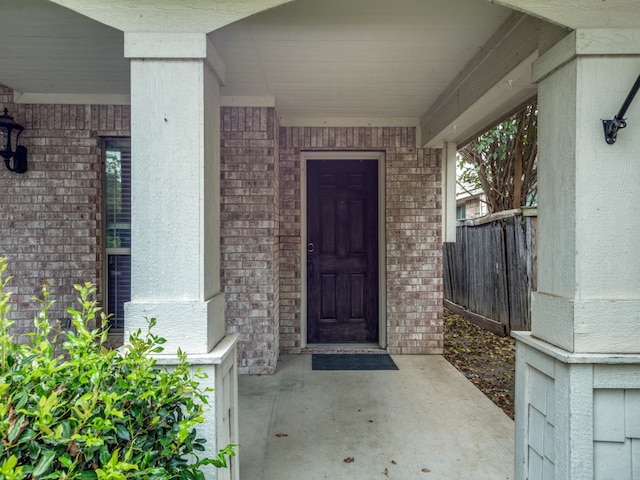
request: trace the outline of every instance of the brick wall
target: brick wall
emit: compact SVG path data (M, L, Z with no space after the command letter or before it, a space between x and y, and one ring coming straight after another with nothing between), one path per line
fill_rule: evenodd
M272 373L280 350L292 354L300 351L301 294L300 263L301 218L300 185L300 151L305 150L373 150L386 152L387 284L387 340L390 353L440 353L442 348L442 303L440 213L440 152L416 149L414 128L279 128L274 108L224 107L222 111L221 171L222 208L221 225L222 284L227 300L227 330L242 334L239 352L239 371L246 373ZM6 107L18 122L26 126L21 141L29 150L29 171L23 175L13 174L0 165L0 229L0 255L9 257L14 297L12 314L17 332L30 331L35 311L32 299L45 279L50 283L56 303L52 310L52 318L66 318L65 309L76 300L73 284L89 281L102 285L102 194L101 137L130 135L128 106L14 104L12 90L0 86L0 108Z
M372 150L385 152L386 190L386 212L387 340L389 353L414 354L442 354L442 267L440 150L416 149L415 128L375 127L333 128L328 127L282 127L279 134L280 148L280 240L281 256L280 279L280 349L287 354L301 352L301 285L300 270L301 214L300 155L302 151L319 150L325 151Z
M39 294L43 281L48 280L56 303L51 310L51 318L63 318L68 316L64 310L75 302L76 294L73 284L91 281L101 286L102 264L102 195L101 136L129 136L129 107L125 106L13 104L13 91L0 85L0 109L7 108L14 119L25 127L20 142L28 148L28 172L21 175L12 173L0 163L0 255L9 259L9 273L14 276L9 289L13 294L11 317L16 321L15 333L23 333L32 329L34 315L38 312L30 298Z
M387 322L388 326L387 339L389 352L405 354L441 354L443 346L442 334L443 330L442 316L443 310L441 212L441 188L440 151L434 150L400 148L395 152L389 152L387 159L387 201L386 206L387 232Z
M279 211L277 119L273 108L259 107L223 107L221 111L221 223L222 287L225 293L227 333L241 333L238 355L238 369L240 373L264 374L274 373L279 351L279 285L280 253L278 241L279 233Z

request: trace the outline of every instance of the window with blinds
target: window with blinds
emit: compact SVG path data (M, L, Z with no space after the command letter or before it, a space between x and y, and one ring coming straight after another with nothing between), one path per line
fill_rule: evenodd
M104 140L104 157L105 179L104 199L105 205L105 234L106 256L106 284L107 299L105 307L110 316L110 326L112 331L124 330L124 303L130 301L131 289L131 153L130 138L113 138Z

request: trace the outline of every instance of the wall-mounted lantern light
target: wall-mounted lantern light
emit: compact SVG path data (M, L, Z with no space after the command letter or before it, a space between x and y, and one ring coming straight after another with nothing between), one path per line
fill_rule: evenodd
M5 107L3 115L0 115L0 154L4 159L5 165L10 171L21 174L27 172L27 151L26 147L19 145L19 137L25 127L14 121L13 117L8 115L8 111Z

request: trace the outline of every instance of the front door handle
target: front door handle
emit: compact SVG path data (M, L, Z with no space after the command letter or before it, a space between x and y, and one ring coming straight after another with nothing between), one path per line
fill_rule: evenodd
M308 253L307 258L307 273L308 287L310 288L313 283L314 271L314 260L312 254L314 250L314 246L311 242L307 244L307 249Z

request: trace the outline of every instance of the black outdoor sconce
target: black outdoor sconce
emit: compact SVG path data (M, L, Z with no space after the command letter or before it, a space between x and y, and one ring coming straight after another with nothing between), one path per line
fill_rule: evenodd
M628 108L632 102L636 94L640 88L640 74L635 83L631 89L619 111L612 120L602 120L604 129L605 140L609 145L616 142L618 130L626 127L626 120L624 116Z
M3 115L0 115L0 154L4 159L5 165L11 171L20 174L27 172L27 151L26 147L19 145L19 136L25 128L16 122L9 114L6 107Z

